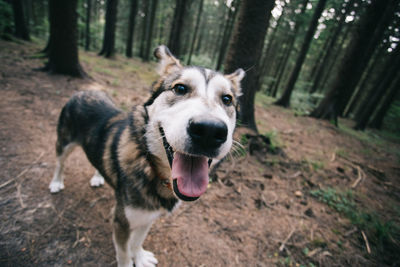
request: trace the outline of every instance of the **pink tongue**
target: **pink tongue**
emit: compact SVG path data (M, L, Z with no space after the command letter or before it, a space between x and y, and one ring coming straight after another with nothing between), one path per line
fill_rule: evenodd
M173 159L172 168L172 179L177 179L177 184L179 192L184 195L190 197L198 197L206 191L209 180L208 173L208 161L206 157L199 157L191 156L176 152Z

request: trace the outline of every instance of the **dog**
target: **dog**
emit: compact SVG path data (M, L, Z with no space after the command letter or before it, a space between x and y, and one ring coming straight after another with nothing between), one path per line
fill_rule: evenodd
M122 112L103 91L81 91L72 96L63 108L58 120L56 149L57 161L55 173L49 187L51 193L57 193L64 188L62 172L65 160L76 145L81 146L96 171L90 182L91 186L101 186L105 181L115 190L116 204L114 209L113 238L118 266L154 266L158 263L153 253L143 249L142 244L153 222L163 213L171 212L181 201L195 201L207 190L210 165L224 158L230 150L233 142L232 137L236 121L236 108L241 91L240 82L245 74L241 68L227 75L201 67L181 65L180 61L174 57L166 46L160 46L153 52L158 61L158 72L161 76L153 85L153 91L149 100L142 105L134 106L130 112Z

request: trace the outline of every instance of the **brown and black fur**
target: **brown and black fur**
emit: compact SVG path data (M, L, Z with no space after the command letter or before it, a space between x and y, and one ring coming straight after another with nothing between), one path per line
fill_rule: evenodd
M158 158L147 152L145 130L147 115L144 106L138 106L126 113L117 108L111 100L105 93L97 91L78 92L69 100L62 110L57 129L58 137L56 147L57 156L61 155L65 147L72 143L76 143L82 147L91 163L105 179L110 186L114 188L117 201L116 211L121 207L128 206L141 207L148 210L157 210L161 208L171 211L177 202L176 198L169 187L168 180L157 168Z

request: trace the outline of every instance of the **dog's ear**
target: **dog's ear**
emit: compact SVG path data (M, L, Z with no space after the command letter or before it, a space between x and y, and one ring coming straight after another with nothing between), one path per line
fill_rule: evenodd
M173 56L169 49L164 45L161 45L156 48L154 52L154 56L159 60L158 73L163 76L173 72L182 68L182 65L181 65L179 60Z
M230 74L225 75L226 78L232 82L234 92L236 95L236 97L240 96L242 94L241 92L241 88L240 83L242 79L243 79L245 75L245 71L243 69L239 68L234 72Z

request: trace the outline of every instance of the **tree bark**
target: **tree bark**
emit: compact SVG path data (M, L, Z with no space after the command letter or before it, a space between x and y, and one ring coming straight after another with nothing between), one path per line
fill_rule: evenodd
M397 77L391 86L388 93L387 94L384 98L381 104L378 108L375 114L371 120L369 124L369 127L379 129L383 128L382 127L383 121L391 105L394 101L396 97L400 90L400 75L397 75Z
M226 55L226 51L229 44L229 42L234 24L239 8L239 0L237 0L232 2L232 4L235 8L233 11L230 7L228 14L228 18L225 25L221 44L220 44L218 57L216 66L216 70L220 70L221 68Z
M107 0L106 12L105 21L105 25L103 41L103 45L101 50L98 54L107 57L105 58L110 58L114 56L115 50L115 33L117 17L117 12L118 0Z
M170 50L174 55L178 57L181 56L181 37L183 30L184 20L186 12L186 8L188 3L188 0L176 0L176 5L175 7L173 20L169 39L168 46Z
M234 71L238 68L242 68L248 71L246 76L242 81L242 86L243 96L239 99L240 105L240 112L239 116L242 124L257 132L257 128L254 115L254 100L255 94L260 86L260 70L259 61L262 50L265 37L269 23L269 21L274 4L273 0L266 1L250 0L243 0L241 4L240 12L229 48L225 64L225 73L230 73Z
M316 73L313 83L313 85L310 91L311 94L317 91L319 85L323 75L325 65L327 67L327 63L330 56L330 52L333 51L334 47L339 36L343 28L347 14L349 13L354 3L354 0L352 0L347 3L345 10L345 12L341 13L338 24L330 40L328 45L325 49L326 51L324 55L322 61L321 59L322 64L319 65L319 69Z
M49 61L45 69L51 73L64 74L78 77L82 77L86 76L79 63L78 52L77 14L76 10L77 4L77 0L60 1L56 0L49 0L49 6L50 12L49 16L50 20L50 36L51 44L49 54Z
M147 0L143 2L144 6L144 16L142 20L142 26L141 24L142 30L140 38L141 39L139 56L143 59L145 54L146 45L148 29L150 13L150 0Z
M128 34L126 48L126 53L125 51L126 57L130 58L133 56L132 51L133 44L134 30L138 4L138 1L136 0L130 0L130 5L128 30Z
M369 120L377 107L379 102L390 88L393 81L393 77L396 77L396 74L398 74L400 69L400 49L398 45L395 50L388 60L383 69L381 74L377 80L375 87L372 89L366 97L361 109L357 112L355 120L356 120L356 124L354 128L357 130L364 130L367 126Z
M294 89L294 86L297 80L310 45L316 29L318 25L318 21L326 4L327 0L319 0L314 12L309 28L307 32L301 49L295 64L295 66L290 76L288 84L283 94L279 100L274 103L277 105L288 107L290 104L290 98L292 93Z
M86 21L85 38L85 49L87 52L90 48L90 39L91 41L90 34L90 26L91 18L92 0L86 0L87 5L86 10Z
M150 57L150 51L152 47L152 38L154 25L155 17L158 1L159 0L152 0L149 23L148 28L146 42L146 47L143 59L145 62L149 61Z
M192 41L191 44L189 55L187 63L189 65L191 64L191 60L193 52L194 52L194 48L197 37L199 27L201 19L203 8L203 4L204 0L200 0L199 8L197 13L197 17L196 21L195 28Z
M286 5L285 4L282 8L282 13L277 21L276 25L272 32L270 37L268 37L269 41L268 42L267 49L266 47L265 51L262 62L263 62L262 67L262 72L265 76L268 73L269 69L269 67L273 64L269 64L269 63L274 61L272 60L274 59L270 58L270 53L272 48L275 44L276 37L275 39L275 37L278 30L278 27L281 26L282 19L284 18L286 11L286 9L289 7Z
M28 41L30 41L29 31L25 14L23 5L22 0L12 0L12 5L14 17L15 31L15 36L18 38Z
M366 11L360 20L355 30L351 41L345 52L344 58L335 77L335 82L329 91L319 105L310 115L317 118L333 120L336 126L338 116L341 116L350 98L353 93L362 73L370 58L373 51L381 39L383 32L391 18L395 9L393 7L395 0L382 1L380 0L372 0ZM371 31L373 34L371 39Z
M274 75L275 78L276 76L275 82L273 82L271 86L272 88L268 91L271 91L271 95L272 97L276 97L279 86L284 73L287 68L287 64L293 49L296 39L299 30L303 23L301 19L297 19L295 27L293 31L293 32L289 34L287 40L283 43L285 43L285 46L283 52L283 57L282 59L277 66L276 71ZM310 0L303 0L301 10L299 16L301 17L305 13L307 5L309 1Z
M371 77L373 77L375 70L376 72L376 67L381 61L383 55L384 57L384 52L387 48L380 47L374 56L372 57L371 62L368 67L365 71L363 75L364 77L360 82L360 84L349 101L343 113L343 117L349 117L349 116L356 108L361 98L363 93L368 91L369 85L369 84L372 80Z

